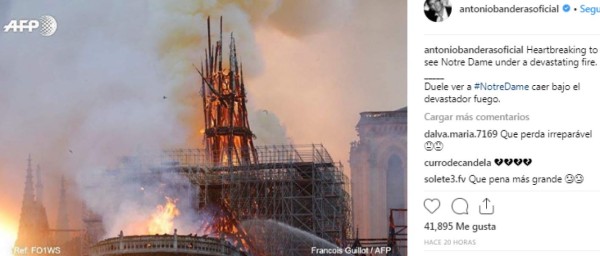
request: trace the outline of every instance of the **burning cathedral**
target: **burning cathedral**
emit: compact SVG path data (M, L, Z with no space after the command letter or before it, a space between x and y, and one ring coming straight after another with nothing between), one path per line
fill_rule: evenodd
M346 247L351 235L352 220L349 193L349 183L340 163L334 162L324 146L318 144L254 146L254 137L248 117L246 92L242 64L238 62L234 35L229 36L228 53L225 64L223 53L224 44L221 18L217 41L212 43L210 18L208 22L208 47L205 51L205 59L196 70L201 79L201 94L204 116L204 148L166 150L157 154L126 157L119 168L110 171L113 178L125 177L138 180L143 184L160 184L161 191L174 191L190 196L186 201L164 192L166 203L158 208L144 233L130 234L122 231L110 237L105 234L102 223L104 217L89 210L84 218L85 226L83 255L309 255L311 247L328 248ZM210 216L190 226L180 227L174 225L173 221L183 214L179 204L191 204L190 212L184 214ZM183 228L192 232L183 233Z

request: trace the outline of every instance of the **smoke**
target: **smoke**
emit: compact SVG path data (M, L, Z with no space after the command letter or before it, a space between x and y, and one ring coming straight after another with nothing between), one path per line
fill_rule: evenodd
M364 111L395 110L406 105L406 39L406 1L385 0L383 1L345 1L333 9L326 9L331 17L315 29L305 28L308 34L301 35L280 29L273 29L269 27L281 28L281 24L272 24L258 29L256 33L258 44L263 51L266 72L252 80L249 90L258 108L268 109L277 115L286 128L287 133L297 144L310 143L323 143L334 158L346 165L349 151L349 142L356 139L355 126L359 118L359 113ZM296 21L296 27L301 28L306 21L293 12L282 16ZM291 1L298 5L311 5L312 1ZM324 3L314 7L314 15L320 13L320 7L329 5ZM296 13L304 13L301 9ZM286 27L293 29L292 25Z
M279 118L275 115L267 110L259 110L261 109L255 111L250 114L249 121L252 127L252 130L256 137L254 141L256 145L280 145L293 144L292 139L287 136L286 129L282 124Z
M84 198L94 198L94 200L86 200L86 205L88 209L102 216L107 237L113 237L118 235L121 230L126 235L135 235L148 234L152 230L163 230L161 234L165 233L172 234L177 227L179 234L197 233L199 228L212 219L207 213L197 214L197 210L194 206L196 190L187 178L175 172L166 165L148 166L140 156L125 158L117 170L104 172L88 183L88 187L82 191ZM173 215L173 219L158 219L162 225L154 225L154 229L150 229L154 214L161 214L157 206L165 206L168 198L174 202L179 213L177 216ZM160 172L154 172L148 167L163 168Z
M147 9L142 1L120 3L119 8L109 8L103 3L71 3L67 5L55 5L45 2L14 1L1 19L37 18L45 14L53 15L60 24L56 33L53 37L44 38L36 34L19 34L3 33L0 39L0 108L0 169L3 211L9 211L15 222L19 220L20 202L22 194L27 153L31 153L35 163L40 163L44 177L47 209L52 226L56 217L60 176L65 173L70 184L70 200L98 173L115 163L118 156L129 154L138 147L151 148L170 147L184 143L186 129L177 119L178 104L162 98L170 95L166 82L167 75L160 65L160 59L155 53L154 42L148 38L150 29L144 19L131 19L131 14L141 18ZM69 200L71 212L79 212L81 205ZM88 201L98 200L96 196L84 198ZM138 32L132 33L132 28L139 28ZM78 214L71 214L76 220Z
M284 223L269 219L268 220L258 219L250 219L242 222L242 226L247 232L250 241L258 248L267 251L277 252L280 255L284 255L289 253L291 248L302 248L308 251L311 247L343 251L338 246L316 235L288 225ZM346 253L338 253L342 255L351 255Z
M49 14L56 18L59 25L56 34L46 39L36 34L0 34L0 179L2 210L17 222L23 185L26 155L31 152L35 162L41 164L46 184L46 204L51 222L55 219L60 177L64 173L70 183L71 212L79 212L80 205L71 200L80 199L103 215L112 236L128 220L142 219L163 202L162 192L139 194L140 182L133 180L115 180L105 176L106 170L118 165L120 156L135 154L137 150L200 146L203 127L200 98L198 94L200 80L192 65L201 65L207 43L206 18L211 15L213 42L217 41L218 17L223 16L225 46L229 41L229 33L234 33L249 95L251 127L257 136L257 144L324 143L336 160L345 161L359 112L367 110L387 110L404 105L403 44L402 1L315 1L272 0L250 1L130 1L75 2L67 4L33 1L0 2L0 22L5 25L10 19L33 18ZM129 192L133 197L122 197Z
M354 0L334 0L330 1L310 0L302 1L283 1L278 9L269 19L271 24L280 31L289 35L296 37L301 37L318 33L339 27L344 22L350 19L358 1Z

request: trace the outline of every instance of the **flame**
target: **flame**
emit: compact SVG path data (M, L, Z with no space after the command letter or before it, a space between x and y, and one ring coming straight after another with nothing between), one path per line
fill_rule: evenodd
M10 255L17 237L17 233L15 225L11 223L6 222L6 219L0 219L0 255Z
M260 251L256 247L252 246L246 231L234 215L230 210L229 203L226 198L223 203L213 214L211 221L203 228L202 233L215 237L216 236L222 236L227 240L235 247L241 249L246 252L250 253L250 255L264 255L264 253Z
M171 233L174 229L174 219L179 216L180 212L176 204L178 199L172 199L168 197L165 197L166 201L165 205L158 205L156 211L152 216L148 224L148 234L158 234Z

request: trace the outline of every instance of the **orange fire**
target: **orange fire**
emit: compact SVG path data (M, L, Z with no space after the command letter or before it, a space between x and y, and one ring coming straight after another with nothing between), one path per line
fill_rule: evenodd
M156 211L152 216L148 224L148 234L160 234L169 233L173 232L174 228L174 220L180 213L180 212L176 204L178 199L172 199L168 197L165 197L166 201L165 205L158 205Z
M230 210L229 204L228 200L225 200L218 210L214 214L213 218L209 224L203 228L203 233L212 236L216 235L223 236L237 248L243 249L244 251L249 252L253 255L265 255L250 244L248 236L246 232Z

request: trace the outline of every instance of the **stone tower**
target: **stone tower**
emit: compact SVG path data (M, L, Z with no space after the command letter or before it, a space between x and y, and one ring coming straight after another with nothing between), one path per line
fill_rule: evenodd
M388 238L388 224L390 208L407 208L406 172L407 162L407 107L395 111L363 112L356 127L358 134L359 140L352 143L350 157L353 210L355 227L359 227L364 238Z
M51 243L50 238L50 234L46 211L46 210L41 201L36 200L35 196L35 192L33 184L33 172L31 164L32 160L29 155L27 165L25 186L23 198L17 239L15 243L15 247L26 247L37 246L39 247L48 245ZM38 196L41 198L42 193L38 190ZM41 181L37 183L41 185ZM41 188L42 186L37 186Z

